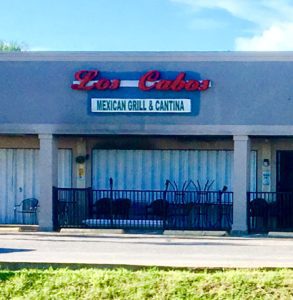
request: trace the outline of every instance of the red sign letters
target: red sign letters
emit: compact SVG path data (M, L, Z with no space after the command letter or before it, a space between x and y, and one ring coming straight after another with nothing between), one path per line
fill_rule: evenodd
M163 91L180 91L184 90L189 91L202 91L207 90L210 86L210 80L196 80L192 79L188 80L185 79L186 73L181 71L174 80L160 79L160 72L156 70L153 70L146 73L139 79L137 87L144 91L154 90ZM114 79L98 78L100 72L97 70L82 70L75 73L75 82L71 85L72 89L77 90L85 90L87 91L95 89L100 90L115 90L119 88L122 80L118 79ZM127 84L122 85L127 87ZM125 80L125 82L131 82L126 80Z

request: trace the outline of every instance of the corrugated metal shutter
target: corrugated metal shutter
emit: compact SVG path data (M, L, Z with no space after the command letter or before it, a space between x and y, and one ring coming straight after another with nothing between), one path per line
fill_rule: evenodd
M215 182L210 189L215 190L220 190L225 184L229 190L233 190L232 184L233 168L233 151L217 150L120 150L93 150L92 173L92 188L99 189L109 188L109 179L111 176L114 180L114 189L163 189L166 179L176 182L180 190L185 182L191 179L195 181L199 180L200 185L203 187L207 180ZM256 181L256 153L252 151L252 181Z
M39 198L38 163L38 150L34 149L0 149L0 191L1 189L0 198L0 223L14 223L14 205L18 203L23 199L32 197Z
M71 188L72 186L72 150L70 149L59 149L58 152L58 187L65 188Z
M252 192L256 192L257 190L257 151L251 151L251 160L250 179L250 191Z
M4 224L17 222L19 220L14 220L14 206L19 203L24 199L33 197L39 199L39 170L38 165L39 149L0 149L0 223ZM60 149L58 152L58 185L61 187L71 187L72 181L72 151L69 149Z

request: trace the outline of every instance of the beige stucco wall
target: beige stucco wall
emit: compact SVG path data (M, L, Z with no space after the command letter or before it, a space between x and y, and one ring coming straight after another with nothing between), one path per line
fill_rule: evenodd
M286 150L293 150L293 138L289 137L280 138L272 137L266 137L262 138L252 138L252 149L257 151L258 155L257 164L258 168L257 169L258 174L257 175L258 190L261 191L268 192L272 191L272 192L276 191L277 169L277 151ZM262 184L263 180L262 176L264 171L268 171L271 172L271 185L267 186ZM263 159L269 159L270 163L270 167L263 167Z

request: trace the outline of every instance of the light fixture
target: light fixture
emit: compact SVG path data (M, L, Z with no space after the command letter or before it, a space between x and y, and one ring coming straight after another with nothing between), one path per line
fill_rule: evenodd
M263 166L265 167L269 167L270 166L270 162L269 159L264 159L263 162Z
M75 163L81 164L85 163L85 161L89 159L89 154L85 154L87 155L81 155L77 156L75 160L77 162Z

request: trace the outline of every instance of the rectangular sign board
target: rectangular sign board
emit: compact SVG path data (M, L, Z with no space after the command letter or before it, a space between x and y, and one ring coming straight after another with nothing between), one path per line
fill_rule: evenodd
M91 98L91 112L96 113L191 113L191 99L132 99L110 98Z

